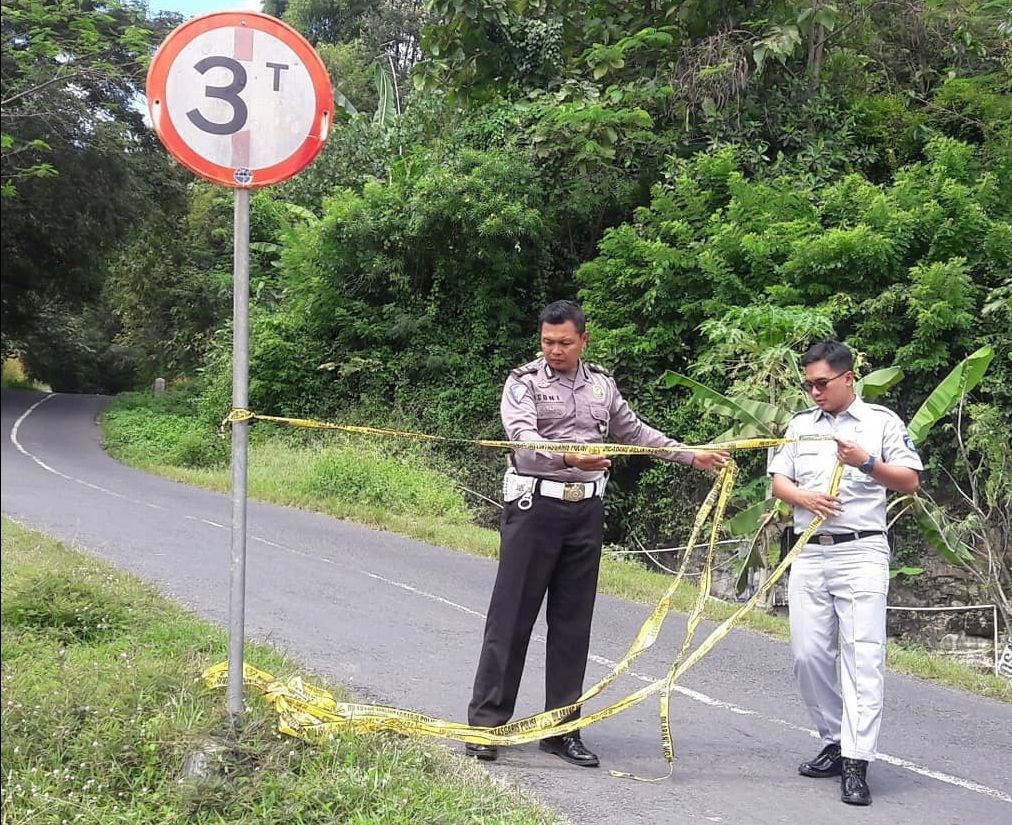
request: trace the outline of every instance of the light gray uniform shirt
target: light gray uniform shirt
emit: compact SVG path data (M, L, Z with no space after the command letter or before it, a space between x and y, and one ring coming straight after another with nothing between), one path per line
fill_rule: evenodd
M817 407L798 413L791 419L785 434L786 438L817 435L831 435L856 443L881 462L923 471L923 464L901 419L888 408L855 398L850 407L833 417ZM825 521L821 530L827 533L887 529L886 487L854 466L845 466L838 495L843 507L843 513ZM768 474L781 474L792 480L802 489L827 492L836 463L837 444L834 440L790 443L778 448L768 463ZM794 529L801 533L811 522L815 515L803 508L794 506Z
M501 417L509 441L538 441L543 440L588 443L610 442L672 448L672 452L663 458L683 464L692 464L693 452L685 451L683 445L641 421L621 395L613 378L601 367L581 361L573 374L557 373L542 357L512 371L505 385L501 402ZM518 474L565 482L594 482L605 474L601 471L586 471L565 465L563 455L532 450L517 450L514 454L514 464Z

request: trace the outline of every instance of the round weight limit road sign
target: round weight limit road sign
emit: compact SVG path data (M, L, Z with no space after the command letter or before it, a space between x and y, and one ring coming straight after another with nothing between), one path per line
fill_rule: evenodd
M273 17L253 12L216 12L192 19L175 29L158 48L147 77L147 102L155 130L170 153L194 173L220 184L246 188L266 186L289 179L310 164L324 146L333 114L333 96L329 76L318 54L297 31Z

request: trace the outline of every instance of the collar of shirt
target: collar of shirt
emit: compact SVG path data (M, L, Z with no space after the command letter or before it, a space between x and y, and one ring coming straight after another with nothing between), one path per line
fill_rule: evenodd
M856 420L861 420L866 417L869 411L868 405L855 393L855 397L849 406L835 416L819 408L815 408L816 416L816 420L824 419L830 421L837 420L846 415L848 415Z
M567 387L575 389L590 382L589 370L586 365L581 359L573 372L569 373L555 371L546 361L544 365L544 374L548 381L553 382L558 382Z

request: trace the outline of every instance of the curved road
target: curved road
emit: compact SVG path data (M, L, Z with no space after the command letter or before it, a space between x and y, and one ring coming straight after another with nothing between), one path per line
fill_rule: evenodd
M787 645L747 631L735 631L688 674L671 701L677 759L671 780L650 784L612 778L604 771L573 767L528 745L508 749L488 771L521 785L577 823L821 823L948 825L1012 823L1012 706L889 674L880 758L869 773L875 802L868 810L842 805L837 781L799 778L795 765L819 750L794 687ZM361 697L455 719L464 718L495 563L303 511L249 502L246 634L286 649L313 670L347 686ZM2 397L2 513L139 575L199 614L227 627L230 498L169 481L122 466L102 452L95 420L106 398L5 391ZM647 702L585 731L585 738L607 767L652 777L662 773L656 702ZM647 611L647 607L602 595L597 606L588 679L599 678L624 651ZM662 640L602 698L617 698L662 674L685 626L682 617L672 614ZM537 712L543 700L543 636L532 645L517 713Z

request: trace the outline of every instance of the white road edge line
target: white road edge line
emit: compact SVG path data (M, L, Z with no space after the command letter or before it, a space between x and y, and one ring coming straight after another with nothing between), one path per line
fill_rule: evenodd
M1000 791L978 783L920 766L907 760L879 752L877 758L887 763L929 778L969 790L1012 804L1012 796ZM22 446L17 437L20 426L35 409L56 395L51 393L29 407L13 424L10 434L10 440L19 451L47 471L65 479L134 503L159 507L123 495L55 470ZM764 721L811 735L817 738L818 734L813 730L733 704L675 684L674 691L686 697L710 706L723 709L739 715L754 716ZM482 619L486 618L485 614L421 589L364 570L359 572L375 579ZM288 552L308 558L328 562L332 560L319 558L256 536L250 536L251 539ZM618 663L591 653L588 658L596 663L612 669ZM656 678L630 671L628 675L642 682L652 683ZM218 528L226 526L200 517L199 521ZM545 638L535 635L537 641L544 643ZM189 519L196 518L192 516L183 516Z
M18 433L21 425L34 410L47 401L55 397L56 393L50 393L30 406L14 423L9 435L10 440L18 451L29 458L46 471L64 479L133 503L155 509L165 510L165 508L157 504L141 501L73 476L66 474L50 466L25 448L18 439Z

